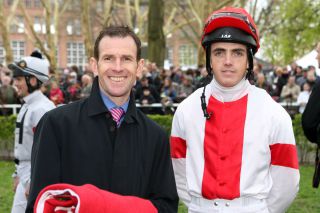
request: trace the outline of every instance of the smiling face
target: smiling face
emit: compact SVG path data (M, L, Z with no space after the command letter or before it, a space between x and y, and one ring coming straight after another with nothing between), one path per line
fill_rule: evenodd
M106 36L101 39L99 46L99 59L91 58L90 61L91 65L94 72L98 75L99 79L99 84L100 88L113 102L119 106L126 102L128 100L131 90L134 85L136 81L137 76L139 76L142 70L144 62L143 59L137 60L137 47L132 37L128 36L124 37L112 37Z
M222 42L211 43L211 52L210 61L211 67L213 71L213 74L216 80L221 86L228 87L232 87L237 84L245 77L248 65L247 53L247 49L245 45L236 43Z
M17 76L19 77L15 77L13 82L15 87L16 87L17 91L17 94L19 98L22 98L28 95L29 94L28 89L28 87L24 76Z

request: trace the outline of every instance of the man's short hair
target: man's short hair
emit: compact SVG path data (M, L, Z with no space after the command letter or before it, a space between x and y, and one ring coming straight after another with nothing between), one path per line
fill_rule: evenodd
M111 26L104 28L99 34L95 42L94 49L94 57L97 61L99 58L99 46L100 42L103 38L107 36L110 37L119 37L124 38L128 36L130 36L134 41L136 45L137 49L137 60L140 60L141 58L141 42L138 36L127 26Z

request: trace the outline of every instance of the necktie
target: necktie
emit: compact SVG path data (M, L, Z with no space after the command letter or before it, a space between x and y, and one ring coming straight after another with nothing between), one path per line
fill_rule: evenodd
M110 111L111 114L114 121L116 122L118 128L120 125L120 121L122 117L123 117L125 112L121 107L118 108L114 107L116 108L112 108Z

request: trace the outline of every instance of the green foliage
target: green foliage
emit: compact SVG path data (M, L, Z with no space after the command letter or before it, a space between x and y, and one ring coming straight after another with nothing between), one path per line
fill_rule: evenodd
M320 24L319 20L320 12L320 1L306 0L289 0L287 1L283 1L274 9L272 21L268 31L265 34L265 41L263 45L266 49L265 53L267 57L271 59L273 63L288 64L311 50L320 39Z
M307 139L304 134L301 124L301 114L296 114L292 122L293 122L293 127L296 143L299 151L300 157L299 161L302 163L306 162L308 161L307 156L309 156L311 152L315 151L316 150L316 146L307 140Z
M0 155L2 155L2 157L9 158L10 152L12 152L14 144L14 132L15 126L16 116L12 115L10 116L0 116Z
M0 116L0 154L5 155L4 157L9 157L9 155L13 150L13 146L14 132L16 116ZM301 125L301 114L296 114L293 122L293 126L296 142L299 150L300 162L305 162L309 159L306 158L309 154L315 150L315 146L306 139L303 132ZM148 115L150 118L164 128L168 135L170 135L173 116L171 115Z
M172 134L171 133L171 128L173 116L171 115L148 115L149 119L150 118L165 129L168 135Z

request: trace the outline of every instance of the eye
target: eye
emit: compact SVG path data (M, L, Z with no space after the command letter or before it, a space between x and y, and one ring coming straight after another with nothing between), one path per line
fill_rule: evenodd
M242 57L244 55L244 51L240 50L235 50L233 53L234 56L238 57Z
M217 50L215 51L214 51L213 55L217 57L219 57L223 56L223 53L225 53L221 50Z
M112 60L112 56L104 56L103 59L103 61L111 61Z
M126 56L122 59L125 61L129 61L127 62L132 61L132 58L127 56Z

